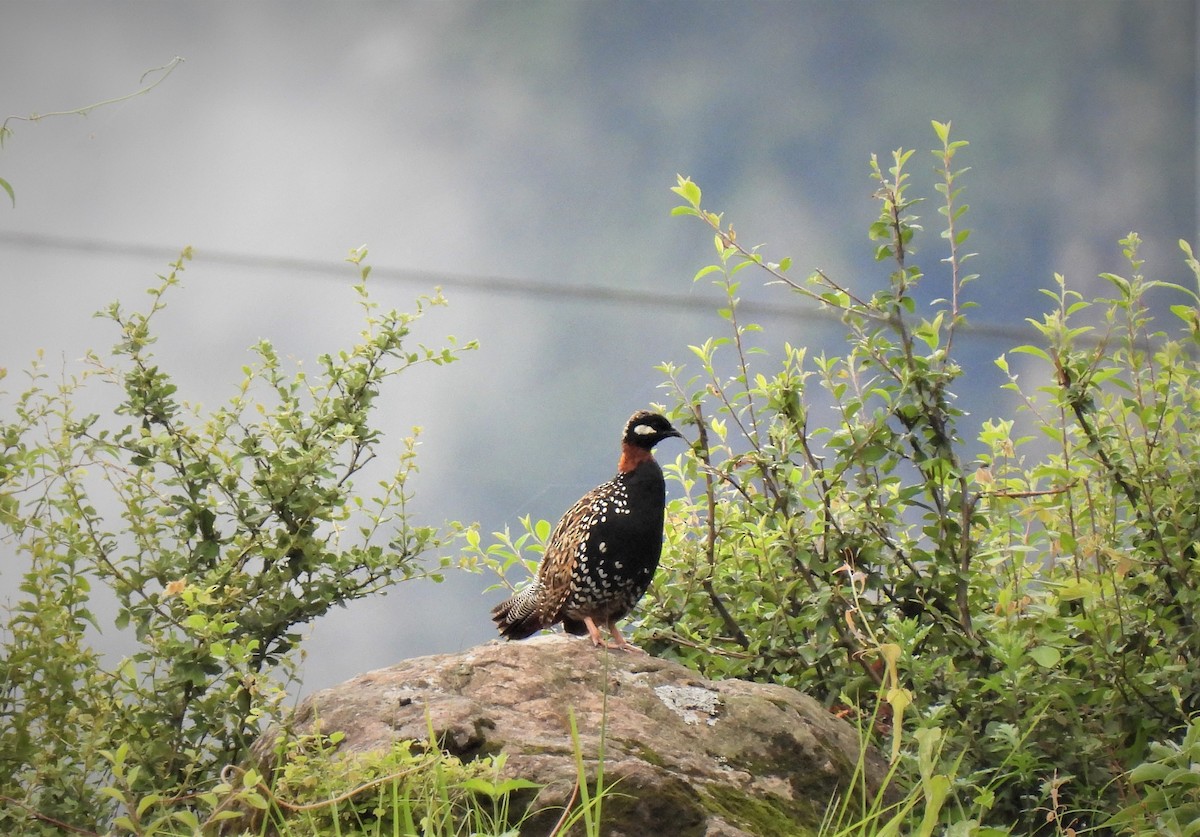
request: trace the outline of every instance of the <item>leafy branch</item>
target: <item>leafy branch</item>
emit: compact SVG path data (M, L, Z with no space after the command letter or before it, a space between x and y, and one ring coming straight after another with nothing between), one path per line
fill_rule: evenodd
M17 417L0 425L0 523L5 538L30 559L0 662L0 792L25 808L78 828L103 820L108 807L96 799L115 770L107 756L126 746L125 796L184 798L241 756L297 671L301 626L337 607L412 578L438 578L450 559L423 560L459 530L417 524L408 514L417 431L402 441L398 461L369 494L355 484L377 455L383 435L374 425L372 409L384 383L418 364L449 364L475 343L413 347L412 328L429 308L446 304L440 294L417 300L415 314L381 310L369 295L366 250L355 250L348 259L359 271L354 290L366 320L355 346L317 358L321 374L288 373L270 342L260 340L229 403L206 413L182 400L176 383L154 354L156 321L191 254L187 250L152 289L146 309L130 311L115 303L99 315L115 324L119 336L107 357L91 352L86 373L53 389L40 370L17 402ZM130 658L110 668L87 644L88 630L127 631L135 649ZM110 416L77 414L85 383L108 385L117 402ZM112 626L102 626L87 606L93 583L111 588L117 606ZM29 816L0 808L0 824L28 822ZM38 731L52 732L60 748L39 742Z

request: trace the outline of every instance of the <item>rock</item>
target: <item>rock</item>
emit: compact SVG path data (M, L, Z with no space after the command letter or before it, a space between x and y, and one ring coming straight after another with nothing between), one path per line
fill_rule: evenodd
M571 793L576 775L568 712L574 712L586 763L593 777L603 734L605 784L618 779L617 794L604 800L604 834L614 837L737 837L815 833L831 797L849 783L861 749L857 731L807 696L789 688L734 680L709 681L675 662L637 654L596 649L585 639L545 634L522 642L492 642L461 653L410 659L311 695L298 706L294 723L296 733L312 732L317 717L321 733L344 732L341 748L353 752L381 751L401 739L428 740L429 723L445 749L463 759L505 751L509 772L542 785L523 834L548 834ZM867 784L874 790L887 767L873 750L867 760ZM271 750L268 735L257 751Z

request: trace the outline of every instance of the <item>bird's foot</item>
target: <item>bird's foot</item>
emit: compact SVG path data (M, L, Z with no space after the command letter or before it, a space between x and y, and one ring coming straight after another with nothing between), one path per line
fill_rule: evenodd
M614 623L609 622L606 626L612 638L611 642L604 639L599 628L590 617L585 617L584 622L593 646L614 650L621 650L629 653L648 654L644 650L628 642L621 634Z
M606 643L606 647L611 649L624 651L631 654L648 655L647 651L633 644L626 641L621 643L612 642Z
M597 647L618 651L644 655L649 654L645 650L627 641L621 642L601 640L593 640L593 644Z

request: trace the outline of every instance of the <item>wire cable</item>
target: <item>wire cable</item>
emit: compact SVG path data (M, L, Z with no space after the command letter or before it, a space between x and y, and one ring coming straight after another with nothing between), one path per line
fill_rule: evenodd
M374 279L463 289L482 294L517 296L564 301L582 301L647 308L712 311L726 306L726 300L711 295L671 293L597 284L560 284L506 276L456 273L391 267L372 264L371 275ZM179 250L155 245L112 241L27 232L0 231L0 243L25 249L77 252L112 258L140 258L173 261L178 255ZM334 262L293 257L251 254L202 248L196 248L197 259L201 262L262 270L312 273L330 277L344 274L344 265ZM840 319L836 312L816 308L771 304L749 299L738 301L738 312L758 318L777 318L835 323ZM979 338L1022 342L1040 342L1040 335L1033 327L968 322L960 326L963 333Z

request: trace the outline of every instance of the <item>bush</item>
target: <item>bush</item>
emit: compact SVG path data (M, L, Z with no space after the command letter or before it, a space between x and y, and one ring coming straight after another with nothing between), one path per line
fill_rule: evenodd
M955 337L966 322L966 230L956 156L967 143L950 140L950 125L936 123L941 226L951 284L928 318L917 315L913 292L924 276L914 260L919 231L906 166L912 152L896 151L886 172L872 159L882 213L870 231L879 261L891 263L887 286L868 298L819 271L803 282L791 278L786 258L775 264L739 243L732 225L702 207L699 187L681 177L679 213L700 218L714 230L718 261L695 277L713 276L726 293L729 335L692 348L701 370L690 378L674 363L662 366L675 397L673 417L694 422L699 434L695 458L682 458L671 471L684 496L670 505L666 572L658 574L643 634L658 653L673 655L709 674L784 682L870 715L878 698L893 717L896 735L884 745L909 761L911 782L917 782L911 733L930 727L945 731L947 760L954 759L957 810L1026 829L1098 822L1130 788L1121 773L1147 756L1147 741L1168 736L1200 709L1200 602L1195 575L1200 528L1200 373L1194 355L1200 324L1196 292L1142 276L1136 234L1121 241L1132 276L1104 275L1114 294L1087 301L1056 276L1053 311L1034 323L1047 343L1013 349L1044 363L1050 384L1029 390L1002 356L998 361L1025 410L1021 420L987 420L975 433L982 454L972 455L951 390L962 372L953 355ZM804 349L785 344L773 369L746 349L752 326L738 321L737 292L746 270L840 315L850 332L846 356L808 358ZM1146 295L1167 290L1183 296L1170 310L1181 325L1175 336L1154 330ZM809 418L820 398L834 405L838 423L818 427ZM1181 242L1192 271L1200 276L1189 246ZM722 352L733 373L719 372Z
M452 362L460 347L410 348L410 327L429 307L444 304L440 296L418 300L415 314L381 311L368 293L364 250L352 253L365 327L353 348L319 357L319 376L287 372L270 342L261 341L229 403L206 414L180 400L176 385L154 358L152 322L191 254L186 252L151 292L147 312L128 312L116 303L103 313L121 332L108 360L92 353L86 372L57 383L38 365L0 430L0 519L4 540L26 557L20 597L10 610L0 668L0 831L60 833L63 828L99 832L109 825L142 834L142 800L174 799L185 810L190 796L215 784L223 767L241 759L297 669L301 627L334 607L433 572L424 557L444 542L445 533L411 521L406 508L415 461L415 435L405 440L397 467L370 492L359 492L354 481L375 456L381 436L370 420L373 401L385 381L418 364ZM119 402L110 416L80 414L86 384L95 382L114 388ZM127 660L106 660L93 647L96 632L129 634L137 649ZM116 601L114 625L102 625L93 609L93 587L109 588Z

